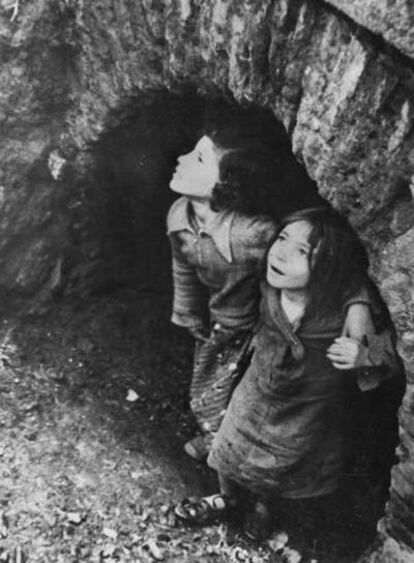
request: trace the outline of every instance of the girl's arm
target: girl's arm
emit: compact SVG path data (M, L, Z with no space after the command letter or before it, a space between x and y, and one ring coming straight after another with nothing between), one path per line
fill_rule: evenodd
M187 328L197 338L201 339L208 325L207 314L206 290L199 280L195 269L186 259L180 249L178 242L173 235L170 238L172 254L172 263L173 285L174 289L172 313L171 321L176 325Z
M362 341L363 337L366 335L375 333L375 329L371 314L371 312L369 304L364 302L348 302L347 312L342 332L342 336L348 336L355 338L359 341Z
M384 380L401 371L401 362L396 351L394 339L390 330L385 329L380 334L375 334L375 329L370 312L370 306L363 304L354 304L349 309L342 336L336 339L328 349L327 356L336 368L344 370L357 369L357 381L361 390L369 390L375 388Z

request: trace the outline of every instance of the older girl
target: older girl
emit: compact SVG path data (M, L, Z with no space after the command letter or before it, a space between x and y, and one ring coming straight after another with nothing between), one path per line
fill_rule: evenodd
M207 461L218 473L221 486L221 494L201 499L186 500L177 507L177 515L190 522L205 522L236 503L235 485L252 493L257 499L253 516L246 521L246 532L252 536L265 535L269 532L270 518L268 503L280 498L300 499L324 495L335 491L342 473L345 458L344 435L347 419L346 400L358 387L370 390L399 366L390 333L384 330L380 335L366 334L366 328L354 323L348 336L344 336L342 329L349 305L355 296L372 308L374 320L382 315L368 288L365 297L361 287L369 288L371 284L367 276L368 261L364 247L345 219L329 208L314 208L292 214L281 222L267 256L265 280L262 284L262 294L260 322L253 342L255 350L249 368L235 391Z
M264 253L275 232L277 220L289 209L299 209L307 201L319 199L311 189L312 184L290 154L285 140L273 143L272 150L238 127L227 127L202 137L191 152L180 157L170 184L172 190L182 195L170 209L167 222L172 251L174 291L172 322L189 330L196 340L193 375L190 392L192 410L200 427L201 434L187 443L184 450L197 460L205 457L214 434L218 429L232 389L245 363L246 353L258 315L260 295L259 286L259 274ZM355 316L364 324L370 324L369 313L365 306L355 305L347 321L348 325Z

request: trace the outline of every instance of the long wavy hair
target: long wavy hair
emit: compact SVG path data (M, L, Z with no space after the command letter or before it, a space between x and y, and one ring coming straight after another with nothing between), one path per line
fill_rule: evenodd
M310 246L309 259L310 277L308 285L308 296L307 313L316 314L320 316L332 310L340 310L347 300L359 292L362 287L370 288L372 283L368 275L369 261L366 249L355 231L344 216L329 206L325 205L317 207L300 210L289 215L282 219L279 225L274 239L269 246L269 250L279 234L287 225L300 221L306 221L311 227L308 241Z

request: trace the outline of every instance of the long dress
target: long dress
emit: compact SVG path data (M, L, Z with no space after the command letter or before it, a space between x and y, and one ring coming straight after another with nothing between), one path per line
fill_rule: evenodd
M257 322L260 298L259 281L263 257L276 228L272 221L264 217L249 217L233 212L221 212L216 215L213 222L201 230L194 220L190 201L182 196L173 205L168 216L167 225L172 251L172 257L174 290L172 322L182 327L199 329L205 333L206 341L197 341L194 359L193 374L190 391L191 408L202 431L211 437L218 429L232 390L246 365L246 352L252 336L252 329Z
M344 471L349 400L358 390L367 374L365 369L360 372L360 383L358 370L345 371L335 369L326 356L326 352L333 339L340 336L347 310L341 310L321 318L305 316L295 332L280 305L280 292L264 283L261 307L261 321L253 341L255 350L250 365L233 395L208 457L208 463L223 476L260 495L299 498L323 495L335 490ZM369 368L369 379L378 381L389 376L383 365L389 363L387 356L396 353L385 331L379 344L376 334L371 337L373 352L370 357L373 367Z

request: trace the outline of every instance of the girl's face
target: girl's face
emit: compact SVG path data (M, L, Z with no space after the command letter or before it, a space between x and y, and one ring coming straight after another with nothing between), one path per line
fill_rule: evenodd
M211 199L213 188L219 180L219 167L220 155L213 142L208 136L203 136L198 142L192 151L178 158L178 163L169 185L172 190L183 195L196 199L208 200Z
M309 237L311 230L311 225L306 221L301 220L289 224L280 232L276 240L271 247L268 254L266 278L268 283L274 288L298 291L302 291L306 289L310 278L310 250Z

